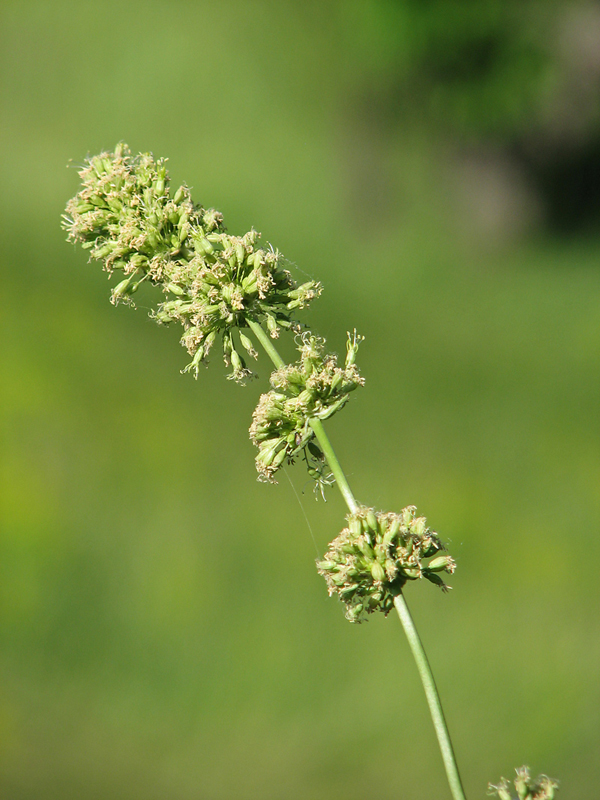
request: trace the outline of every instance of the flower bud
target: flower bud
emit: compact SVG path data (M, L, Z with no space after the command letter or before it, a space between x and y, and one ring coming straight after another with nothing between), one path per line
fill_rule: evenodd
M93 250L93 254L94 258L100 260L111 254L113 250L113 243L107 243L99 247L98 247Z
M96 174L100 179L106 171L105 167L103 163L102 157L97 156L92 158L90 163Z
M272 338L277 338L279 334L279 329L275 317L267 313L266 318L266 322L267 328Z
M439 575L435 573L432 573L426 569L424 569L422 575L429 581L442 589L442 591L446 592L451 588L447 586Z
M549 778L548 776L543 775L538 778L538 794L539 800L554 800L555 796L555 792L559 786L558 782Z
M354 365L357 352L361 341L364 341L364 337L357 334L356 330L355 328L352 336L348 331L347 338L347 345L346 368Z
M275 422L280 421L283 417L282 409L274 405L273 405L263 411L263 416L266 421Z
M419 537L423 535L425 531L426 527L426 521L424 517L420 517L413 520L411 524L411 530L415 535Z
M506 779L502 779L501 783L499 785L495 785L489 784L488 794L496 794L500 800L512 800L511 795L509 789L509 785Z
M455 568L455 561L449 556L440 556L431 560L427 565L427 569L432 572L439 572L444 571L453 572Z
M109 197L106 202L110 210L116 214L120 214L123 209L123 203L119 198L115 197Z
M208 239L201 235L195 237L194 242L195 249L202 254L209 255L214 252L214 247Z
M397 573L397 567L396 562L389 558L385 562L384 567L389 579L393 580Z
M430 557L441 550L443 548L440 542L434 537L426 537L422 545L423 557Z
M192 360L183 370L184 373L193 372L195 378L197 379L199 370L199 365L204 357L206 352L205 346L200 345L194 355Z
M348 400L348 396L343 396L332 404L316 414L315 415L318 419L323 420L329 419L332 416L346 404Z
M374 558L374 552L368 543L365 538L361 537L357 540L356 544L361 553L368 559L370 560Z
M242 359L236 350L232 348L231 355L231 359L232 365L235 371L241 371L244 366Z
M311 405L314 400L316 396L316 392L311 389L304 389L298 397L298 403L303 406L307 407Z
M272 462L272 466L273 470L277 469L281 465L285 459L287 452L285 448L284 448L277 452Z
M376 531L377 529L377 519L373 510L374 509L368 509L366 516L366 521L368 526L371 530Z
M243 278L241 282L241 286L244 292L248 294L253 294L257 292L258 286L255 274L251 273L244 278Z
M516 777L514 781L515 788L519 797L519 800L523 800L522 795L526 796L529 792L532 782L529 769L527 766L523 766L515 769Z
M278 438L265 445L260 447L259 452L256 458L257 461L266 467L271 465L276 453L283 443L281 439Z
M166 169L162 166L158 171L158 177L154 184L154 190L157 196L162 196L165 190L166 174Z
M132 278L134 276L130 276L123 280L113 288L112 293L113 298L117 299L126 295L130 292L131 288Z
M384 544L388 545L395 541L397 537L399 531L400 525L400 521L398 517L394 516L384 536Z
M245 249L241 243L237 243L235 246L235 255L237 262L240 266L244 263L246 253Z
M331 561L317 561L317 567L320 569L326 570L330 570L337 569L337 565L338 566L335 562Z
M333 396L341 386L343 382L343 373L338 370L335 374L332 380L329 393Z
M252 341L241 331L239 331L240 342L245 349L255 360L259 356L253 345Z
M417 567L412 568L408 567L402 569L405 576L411 580L415 580L420 578L422 574L420 569Z

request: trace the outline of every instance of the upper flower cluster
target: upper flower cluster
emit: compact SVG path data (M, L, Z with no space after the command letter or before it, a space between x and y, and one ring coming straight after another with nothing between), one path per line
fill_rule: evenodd
M186 369L197 374L199 365L205 358L218 335L222 334L225 362L233 366L232 377L239 381L249 373L231 334L234 328L245 328L249 319L265 322L272 336L278 336L279 326L292 327L291 315L295 309L302 308L321 292L320 284L311 281L298 286L283 265L283 258L277 250L258 246L260 236L254 229L240 237L226 234L221 213L193 204L188 187L180 186L172 196L164 160L155 160L151 154L132 155L126 145L120 143L113 153L103 153L90 159L80 173L83 188L68 204L63 224L71 240L81 242L83 247L90 250L91 258L103 261L106 271L121 270L125 277L112 291L112 302L129 301L142 282L147 281L160 286L170 299L158 305L153 315L161 323L180 322L184 329L182 341L193 359ZM242 340L241 345L253 355L253 349Z
M251 440L259 447L256 464L261 478L272 481L274 474L286 459L290 460L303 453L310 471L321 473L324 457L314 438L314 433L309 423L311 418L324 420L330 417L345 405L349 393L365 383L355 364L356 353L363 338L355 334L348 334L347 351L344 367L337 366L337 356L323 352L325 341L307 333L303 335L299 348L300 360L273 372L270 381L274 389L262 395L254 412L250 433Z
M348 525L331 543L323 559L317 562L318 570L327 582L329 595L337 593L346 606L346 618L352 622L361 622L366 615L378 610L387 615L393 606L394 599L407 581L425 578L443 588L447 588L438 573L442 572L453 573L456 565L450 556L437 554L444 548L437 534L428 528L424 517L416 517L416 507L408 506L399 513L375 512L372 508L362 507L347 517ZM426 565L423 560L432 558Z

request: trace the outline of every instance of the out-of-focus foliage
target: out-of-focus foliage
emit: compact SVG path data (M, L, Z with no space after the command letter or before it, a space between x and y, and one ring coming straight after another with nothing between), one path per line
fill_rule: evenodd
M479 138L486 136L502 140L523 132L540 117L559 81L560 69L556 56L556 24L563 7L557 2L484 0L474 3L467 0L406 0L375 0L364 2L351 0L347 5L346 21L348 38L359 55L357 72L372 83L381 83L389 92L386 98L386 114L399 118L414 115L450 134Z
M110 306L107 276L64 240L59 216L79 185L75 165L124 139L136 150L168 156L174 184L189 183L196 201L223 212L232 233L255 227L291 260L296 281L322 280L325 292L309 313L310 325L340 354L353 327L366 336L359 363L367 385L327 427L359 501L380 511L415 504L446 543L458 565L448 596L411 582L406 591L435 670L469 797L484 797L487 784L521 764L560 778L564 798L589 800L599 783L600 629L598 619L599 501L600 281L595 144L599 29L596 3L471 4L450 15L451 3L199 2L4 2L0 10L2 350L0 549L0 794L12 800L168 800L444 797L446 786L422 692L397 620L377 615L365 626L350 626L313 563L344 524L344 503L329 489L327 504L317 502L301 468L288 471L315 537L285 476L276 487L257 484L248 429L259 394L268 390L269 363L258 361L259 379L242 389L225 380L219 358L194 381L182 374L177 332L158 328L146 315L157 299L144 284L136 295L137 310ZM487 35L500 38L489 73L450 77L445 68ZM293 340L280 343L287 361L296 358Z
M422 138L432 137L480 163L493 183L508 184L530 208L523 209L525 218L542 217L554 230L572 231L596 226L600 209L600 64L598 41L600 7L597 3L526 0L505 3L500 0L431 0L424 2L385 0L347 3L346 36L354 57L356 104L372 135L382 128L396 132L417 127Z

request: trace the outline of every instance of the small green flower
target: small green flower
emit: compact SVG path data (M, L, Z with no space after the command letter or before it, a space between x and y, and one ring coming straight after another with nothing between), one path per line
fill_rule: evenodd
M217 336L222 336L224 361L232 367L231 378L241 382L251 374L232 335L233 330L247 328L247 320L265 321L272 336L277 336L280 327L293 327L292 312L304 307L321 292L321 285L313 280L298 286L285 268L282 255L270 246L262 249L259 245L260 234L253 230L240 237L226 234L221 213L193 204L188 187L180 186L172 196L164 159L155 160L150 153L133 156L126 145L120 143L113 153L103 153L90 159L80 174L83 189L68 203L63 225L71 239L89 250L91 258L102 261L107 272L121 271L125 276L112 291L112 303L132 302L132 296L144 280L160 287L169 299L157 306L152 315L160 324L179 323L183 326L182 343L193 358L185 369L197 376L200 363L204 362ZM240 338L241 347L255 359L256 354L246 337Z
M399 513L375 512L373 508L362 507L347 517L348 525L331 544L323 559L317 562L318 571L327 581L329 595L337 594L346 605L346 618L352 622L362 622L366 615L378 610L387 615L393 607L394 599L408 581L425 578L446 590L446 586L437 573L442 571L453 573L457 565L449 555L436 555L444 548L437 534L428 528L425 518L415 516L415 506L408 506Z
M554 800L559 784L556 780L552 779L545 775L541 775L535 780L531 777L530 772L528 767L524 766L516 769L516 777L514 780L514 785L517 797L513 798L510 789L510 782L503 777L498 785L489 784L488 789L488 795L496 796L501 800Z
M250 438L259 449L256 464L260 479L274 482L274 474L286 459L291 462L299 455L303 455L311 477L317 481L322 492L325 485L330 485L331 476L324 472L324 456L316 443L313 431L309 423L311 418L323 420L330 417L344 406L348 399L349 393L365 383L354 363L357 349L362 338L355 334L348 334L347 355L344 367L338 367L336 356L324 352L325 341L307 333L302 336L299 347L300 359L293 364L281 368L272 373L270 381L273 389L261 396L250 429Z

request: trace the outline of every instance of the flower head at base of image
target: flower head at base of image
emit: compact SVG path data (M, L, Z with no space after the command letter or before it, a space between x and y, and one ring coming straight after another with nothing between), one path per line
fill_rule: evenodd
M488 791L488 795L497 797L501 800L554 800L556 791L559 785L557 781L552 779L545 775L541 775L536 779L532 778L528 767L524 766L516 770L516 776L513 783L516 791L516 798L512 795L510 783L504 777L498 785L489 784Z

